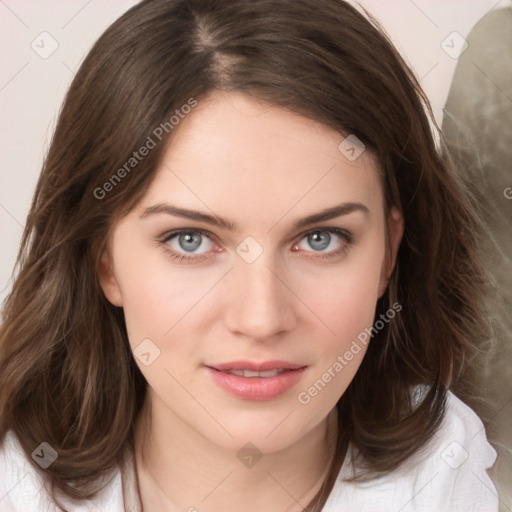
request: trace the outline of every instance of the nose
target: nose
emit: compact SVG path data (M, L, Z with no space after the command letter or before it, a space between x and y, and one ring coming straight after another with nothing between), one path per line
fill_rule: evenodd
M228 281L225 322L230 332L256 340L263 341L270 340L277 335L293 329L297 322L294 306L296 300L293 293L283 278L283 271L279 272L269 251L264 251L254 262L248 263L241 258L237 257L234 267L227 277Z

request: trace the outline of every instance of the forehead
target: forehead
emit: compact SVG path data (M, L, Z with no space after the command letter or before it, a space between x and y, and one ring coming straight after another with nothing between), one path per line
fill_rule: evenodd
M139 206L138 211L158 202L174 202L190 208L209 209L220 215L235 218L243 216L273 224L292 208L296 217L299 213L309 214L315 208L325 208L348 201L365 203L371 209L382 209L382 193L377 162L367 149L353 161L339 147L348 134L342 134L325 125L282 108L258 100L239 92L215 92L196 106L174 129L161 165L148 191Z

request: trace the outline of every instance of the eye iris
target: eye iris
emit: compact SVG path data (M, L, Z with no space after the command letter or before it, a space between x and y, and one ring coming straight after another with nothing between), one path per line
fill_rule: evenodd
M308 236L308 241L313 248L317 250L322 250L329 246L330 240L330 234L325 232L314 232Z
M185 233L179 235L179 243L181 248L187 252L191 252L198 248L201 243L201 235L197 233ZM184 246L183 243L188 243L192 241L192 246Z

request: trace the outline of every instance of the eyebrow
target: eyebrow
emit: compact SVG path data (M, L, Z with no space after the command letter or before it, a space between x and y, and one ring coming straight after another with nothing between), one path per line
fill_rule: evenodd
M145 209L140 216L141 219L156 214L166 214L206 223L233 232L239 230L239 227L232 221L216 215L212 215L202 212L183 208L164 203L159 203ZM347 202L336 206L331 207L316 213L297 220L292 224L292 229L297 230L318 222L322 222L355 212L361 212L368 215L370 210L364 204L357 202Z

